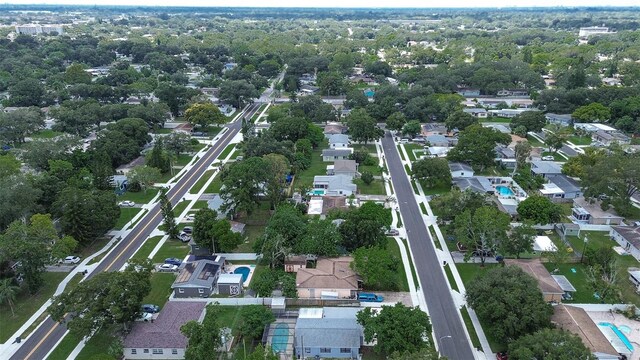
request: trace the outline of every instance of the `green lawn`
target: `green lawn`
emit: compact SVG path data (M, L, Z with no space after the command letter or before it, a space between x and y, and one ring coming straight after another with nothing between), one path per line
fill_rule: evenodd
M221 160L226 159L226 158L236 146L236 144L230 144L222 151L218 157L218 160Z
M573 295L573 300L563 300L563 302L570 303L599 303L600 301L593 296L594 292L592 291L587 283L586 274L586 266L578 263L572 263L568 264L562 264L558 266L559 271L554 274L564 275L577 290ZM556 267L550 263L545 263L544 266L552 273ZM575 273L571 270L574 269Z
M422 214L428 215L428 212L424 203L420 202L419 204L422 212L424 213Z
M478 349L481 349L481 344L479 340L478 336L472 322L466 306L465 306L460 309L463 320L471 338L473 346Z
M459 291L459 289L451 271L450 266L445 266L445 272L451 289L456 290L454 291Z
M152 131L153 133L158 134L170 134L173 130L174 129L166 128L160 128Z
M314 176L319 175L326 175L326 166L332 163L328 162L324 162L322 158L322 150L326 148L326 144L317 147L313 152L311 156L311 160L309 168L305 169L305 170L298 173L295 177L294 188L299 189L308 188L312 188Z
M173 165L176 166L183 167L185 166L192 160L194 155L186 154L180 154L176 159Z
M413 150L422 150L425 148L421 145L415 144L404 144L404 146L406 150L410 161L412 162L416 161L416 158L414 152L413 154Z
M0 343L4 343L16 331L53 295L59 284L68 274L63 272L45 272L43 275L43 285L35 295L29 295L26 291L17 296L14 306L15 315L13 315L9 306L4 301L0 307L0 334Z
M545 145L537 139L537 138L530 135L527 135L527 139L532 146L535 147L542 147Z
M62 132L58 132L50 129L44 129L40 131L29 136L33 139L50 139L64 134Z
M67 359L71 353L77 346L81 341L78 337L68 333L56 347L47 358L47 360L67 360Z
M173 212L176 217L183 213L188 205L191 201L192 200L189 200L185 201L181 201L176 204L173 208Z
M411 255L411 252L406 239L403 238L402 241L406 249L408 255L410 266L411 271L415 286L418 287L420 286L415 268L414 264L413 263L413 259Z
M102 360L110 359L117 360L108 354L108 350L110 346L117 338L112 335L111 331L106 330L104 331L100 331L93 335L87 342L83 348L75 359L78 360L90 360L99 355Z
M240 307L232 306L224 306L218 305L219 313L217 318L219 324L223 327L229 327L234 333L240 319L240 312L239 314Z
M421 184L422 188L425 195L437 195L446 193L450 191L452 186L448 185L438 185L434 187L430 188L425 187L421 182Z
M119 230L124 228L142 209L141 208L121 207L120 215L115 225L114 224L114 229L115 229Z
M192 210L194 210L206 208L208 207L208 202L204 200L197 200L193 206L192 205Z
M175 257L181 259L187 255L189 251L189 247L187 243L183 243L179 241L175 240L167 240L155 255L152 260L152 262L157 263L163 263L165 258Z
M366 150L369 153L377 153L376 146L375 144L355 144L352 146L354 149L354 151L362 150Z
M557 152L552 152L544 151L543 153L542 151L542 156L552 156L554 157L554 161L562 162L566 162L568 160Z
M263 235L265 230L265 225L246 225L245 228L245 235L247 242L244 242L238 246L238 248L233 252L243 253L254 252L253 245L259 237Z
M374 179L372 183L368 185L364 183L361 179L355 179L353 182L357 185L359 194L378 195L386 195L384 184L383 180Z
M405 292L409 292L409 287L406 273L403 265L398 265L397 275L399 279L399 291ZM400 264L402 261L401 253L397 241L394 239L389 239L387 245L387 250L389 254L395 257Z
M567 140L575 145L590 145L592 141L591 137L582 137L574 135L569 137L568 138Z
M153 273L151 279L151 290L149 294L143 299L143 304L154 304L163 307L166 302L167 302L172 290L171 291L171 286L176 279L176 275L172 273Z
M404 153L403 153L401 145L397 145L397 148L400 156L402 160L406 160L404 156Z
M222 182L221 177L219 172L215 177L214 179L205 190L205 193L211 194L212 193L219 193L222 186Z
M215 170L208 170L204 172L204 173L193 186L189 191L190 194L197 194L202 188L208 180L213 174Z
M132 201L138 204L146 204L150 202L157 194L159 190L156 188L149 188L146 192L142 191L138 192L125 192L124 194L117 197L118 202L126 200Z
M485 273L490 269L494 267L498 266L498 264L486 264L482 268L479 263L457 263L456 266L459 274L462 280L465 287L474 279L478 276Z
M374 175L375 176L382 176L382 169L381 167L376 165L371 165L367 166L365 165L361 165L363 166L358 166L358 172L363 173L368 172Z
M148 257L151 252L160 241L162 238L162 236L156 236L146 240L144 243L134 255L131 259L144 259L148 258Z

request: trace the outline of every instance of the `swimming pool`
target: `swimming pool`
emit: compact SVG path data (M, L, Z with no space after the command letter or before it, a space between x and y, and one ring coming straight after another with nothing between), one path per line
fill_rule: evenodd
M601 322L597 325L608 327L612 329L614 333L618 336L625 346L629 351L633 352L633 346L631 343L622 331L616 325L606 322ZM626 328L630 330L629 328L623 325L622 326L621 326L623 329Z
M244 266L240 267L238 267L234 270L234 274L241 274L242 276L243 283L245 283L246 282L251 271L252 270L248 267Z
M617 326L619 330L626 334L630 334L631 332L631 328L626 325L619 325L621 326Z
M277 353L286 351L288 342L289 334L289 327L285 322L276 324L272 339L272 344L271 344L273 351Z
M514 194L512 190L508 187L504 186L496 186L496 189L501 196L514 196Z

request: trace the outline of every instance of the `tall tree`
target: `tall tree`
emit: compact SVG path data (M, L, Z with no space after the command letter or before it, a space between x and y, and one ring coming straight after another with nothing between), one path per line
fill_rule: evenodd
M364 283L365 288L372 290L393 291L399 291L398 285L401 280L397 275L397 270L400 265L400 260L394 256L389 254L387 250L380 246L373 246L371 247L362 247L355 250L352 254L354 260L351 265L354 270L361 276Z
M14 278L7 278L0 280L0 304L7 304L10 308L13 316L15 316L14 307L16 297L20 289L14 282Z
M104 234L114 226L120 214L120 209L117 205L115 195L112 191L89 190L70 186L61 191L53 205L54 214L59 217L59 221L62 228L63 232L71 236L80 242L85 244Z
M546 119L544 113L540 111L526 111L522 113L515 116L512 120L510 124L511 129L515 129L521 126L523 127L527 133L531 131L536 132L542 131L542 129L546 124Z
M161 189L159 200L162 215L163 217L163 225L165 228L165 232L169 237L169 238L174 240L178 238L178 230L172 205L167 196L167 193L165 189Z
M445 123L447 131L451 131L454 129L458 129L460 132L470 126L478 123L478 119L474 116L470 114L466 113L462 111L456 111L450 115L446 118Z
M613 205L619 214L625 216L632 213L631 197L640 189L640 153L630 154L626 154L616 151L607 156L600 159L592 166L588 166L586 170L586 176L582 178L582 184L585 190L585 196L591 198L597 198L604 194L610 198L603 206L607 206L609 201Z
M597 360L596 356L592 354L591 350L585 346L579 337L561 329L543 329L534 333L525 335L521 337L509 344L509 359L520 360L543 359L568 360Z
M517 169L520 169L525 167L532 150L531 144L526 140L522 141L518 141L515 146L516 167L512 173L516 173Z
M603 122L608 121L611 117L611 112L609 108L597 102L592 102L587 105L581 106L576 109L572 114L572 118L573 118L579 122Z
M83 65L78 63L74 63L67 67L64 76L64 81L68 84L90 84L92 79L92 75L85 70Z
M411 138L412 138L421 132L421 125L419 121L415 120L411 120L404 125L402 129L402 134Z
M161 176L161 171L157 168L152 167L148 166L135 166L127 175L127 179L131 185L133 183L138 183L145 193L146 193L149 187L160 180Z
M251 102L260 95L259 91L255 88L255 86L245 80L226 80L221 83L220 88L220 99L229 103L239 109Z
M559 222L562 215L562 210L559 205L554 203L549 199L543 196L537 195L529 197L518 204L517 210L518 214L522 219L531 221L535 224L550 224Z
M205 128L213 124L219 125L224 124L227 120L226 116L221 112L217 106L211 103L195 103L188 108L185 112L185 119L194 126L198 126L202 128Z
M565 140L566 142L566 138L564 135L557 133L547 133L545 138L544 141L547 146L548 146L549 150L554 152L554 153L561 149L564 144Z
M454 224L457 240L463 244L467 249L465 253L465 260L470 259L474 252L481 259L481 266L484 266L485 260L489 253L495 251L499 246L507 237L507 231L510 225L510 218L507 214L500 211L494 207L487 206L483 206L474 211L466 210L456 217Z
M154 168L158 170L162 173L168 173L171 169L171 162L169 156L164 149L164 143L161 139L157 139L152 149L147 156L146 161L146 165L151 168Z
M265 162L264 158L252 157L232 164L221 173L221 177L223 185L220 195L224 202L221 209L226 212L229 211L234 215L243 212L250 213L259 205L259 195L262 190L261 185L267 178Z
M384 245L386 241L385 230L392 224L389 220L390 212L381 206L371 202L367 202L359 208L349 210L344 216L344 222L338 227L339 231L342 236L343 245L349 252L361 247L380 245Z
M515 255L518 259L521 253L526 252L532 252L536 233L535 229L526 223L523 223L519 226L515 227L509 232L509 236L500 244L500 248L503 253L509 255Z
M286 179L286 175L288 174L290 166L288 161L284 156L277 154L268 154L263 157L264 160L265 170L268 175L266 179L266 196L274 209L283 201L285 194L285 189L287 184Z
M390 130L398 131L402 130L407 121L405 115L401 112L396 112L394 113L393 113L387 118L386 123L386 128Z
M28 217L36 211L38 199L42 196L42 190L35 187L27 177L21 174L9 176L0 179L0 230L5 229L12 221Z
M188 344L185 354L185 360L206 360L211 358L212 354L216 354L218 348L222 345L221 336L221 326L219 319L220 309L215 305L209 304L206 308L206 313L202 323L195 321L190 321L181 326L180 330L188 338Z
M413 163L412 168L412 178L419 181L424 186L431 188L439 185L450 186L452 179L447 160L442 158L424 158Z
M342 240L340 233L338 230L337 226L327 219L322 220L315 218L310 220L307 226L306 232L298 242L294 246L294 253L303 254L312 254L318 256L328 256L330 257L338 255L337 247L341 244Z
M510 136L491 128L483 127L480 125L471 125L461 132L459 136L458 144L449 151L447 158L452 161L463 162L467 163L478 169L482 170L486 167L493 165L496 157L495 148L496 144L508 144L511 140Z
M240 323L238 326L238 333L244 337L251 339L258 339L262 337L265 326L275 321L275 317L270 309L261 305L248 305L241 308L239 313L240 319Z
M468 285L466 295L467 304L475 311L482 322L489 325L487 330L496 338L502 341L508 341L550 326L550 318L553 312L552 308L544 300L541 292L538 287L536 280L516 266L491 268L484 274L473 279Z
M196 212L194 219L193 239L199 246L209 248L210 253L215 253L219 246L216 246L215 237L213 231L214 226L218 220L218 213L214 210L206 208Z
M429 346L425 340L431 332L431 325L429 316L417 307L412 308L406 306L401 303L397 303L393 306L383 305L381 310L376 315L372 309L368 307L358 313L356 316L358 323L364 327L364 336L366 342L376 341L374 349L377 353L388 355L398 352L416 352ZM397 335L402 333L402 337Z
M44 115L37 106L24 109L19 109L8 113L0 112L0 139L10 144L19 144L24 143L26 137L33 134L45 126Z
M346 121L349 129L349 133L354 141L362 142L366 143L370 141L376 140L383 136L384 132L377 125L375 120L369 115L365 109L355 109L347 116Z

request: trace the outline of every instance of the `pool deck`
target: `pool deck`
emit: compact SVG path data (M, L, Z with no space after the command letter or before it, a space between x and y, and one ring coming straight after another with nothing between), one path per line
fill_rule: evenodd
M596 324L603 322L610 323L618 327L623 325L628 327L632 330L628 333L622 331L630 342L632 343L634 350L630 357L627 358L630 360L640 360L640 322L629 319L620 314L614 312L594 311L588 311L587 313Z
M228 273L233 273L237 268L244 267L249 267L251 270L249 274L248 275L247 279L243 284L243 288L248 288L252 278L255 271L255 265L251 264L239 264L237 265L230 265L226 267Z

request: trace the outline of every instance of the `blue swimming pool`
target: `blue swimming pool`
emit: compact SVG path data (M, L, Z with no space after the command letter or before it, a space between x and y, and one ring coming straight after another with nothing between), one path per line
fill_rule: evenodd
M286 351L288 342L289 334L289 327L285 322L276 324L272 339L272 348L274 352L278 353Z
M242 276L243 283L247 283L246 282L251 271L252 270L248 267L244 266L240 267L239 267L234 270L234 274L241 274Z
M629 351L633 352L633 346L626 336L616 325L606 322L601 322L597 325L608 327L612 329L614 333L618 336L625 346Z
M501 196L513 196L514 194L512 190L508 187L504 186L496 186L496 189Z

